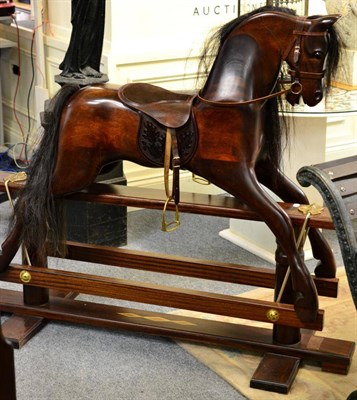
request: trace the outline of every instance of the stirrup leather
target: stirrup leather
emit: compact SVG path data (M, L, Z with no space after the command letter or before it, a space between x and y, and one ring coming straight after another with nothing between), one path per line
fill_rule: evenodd
M180 223L180 218L178 206L179 200L179 178L180 158L178 152L176 133L174 129L167 128L166 137L165 147L164 164L164 180L166 199L162 215L162 231L167 232L171 232L175 230L179 227ZM174 201L175 205L175 218L172 222L167 222L166 217L166 213L167 207L170 201ZM171 157L172 152L172 164L173 176L172 189L171 194L169 188L169 173Z

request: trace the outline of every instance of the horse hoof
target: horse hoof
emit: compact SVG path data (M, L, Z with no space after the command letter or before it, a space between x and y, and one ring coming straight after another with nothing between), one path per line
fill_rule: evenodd
M318 303L317 298L315 299L311 298L307 299L301 292L297 292L295 295L295 299L294 306L296 312L300 320L304 322L313 322L316 320L318 312Z
M325 264L320 261L319 261L316 266L314 272L316 276L316 277L327 278L335 278L336 274L336 265L334 262L332 263Z

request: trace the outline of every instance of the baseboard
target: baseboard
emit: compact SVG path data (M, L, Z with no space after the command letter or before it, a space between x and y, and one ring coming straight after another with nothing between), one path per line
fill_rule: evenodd
M230 229L226 229L218 233L220 236L225 239L251 253L265 260L272 264L276 265L275 258L275 254L248 240L236 234ZM313 258L312 252L311 248L305 251L305 261Z

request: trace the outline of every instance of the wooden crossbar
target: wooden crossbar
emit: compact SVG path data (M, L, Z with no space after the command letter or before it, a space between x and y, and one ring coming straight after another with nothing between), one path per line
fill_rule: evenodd
M164 255L140 251L114 248L106 246L102 246L72 242L67 242L68 259L141 270L197 278L255 286L270 288L275 288L275 270L266 268L198 259L180 256ZM329 297L337 297L338 289L338 278L323 278L314 276L314 281L319 295Z
M88 188L82 191L66 196L66 199L71 200L83 201L122 206L154 209L158 209L162 210L165 204L166 198L164 190L150 189L141 188L118 185L111 185L100 183L94 183ZM180 195L180 201L179 208L181 212L240 219L260 221L261 217L250 209L236 198L229 196L221 196L182 192ZM335 229L328 210L323 210L321 214L311 217L309 223L309 227L314 227L328 229ZM285 210L294 225L302 225L305 219L305 215L298 211L298 206L291 203L287 203L279 202L278 204ZM4 181L9 175L9 173L0 172L0 191L5 191ZM23 183L14 183L9 185L13 193L19 190L23 185ZM176 205L169 203L168 210L174 210Z
M142 302L169 307L179 308L233 317L272 323L267 316L268 311L272 309L276 310L280 316L274 323L278 325L287 325L292 327L322 330L323 324L323 311L319 310L316 321L310 323L302 322L298 317L292 305L232 296L222 294L144 283L80 273L19 265L11 265L2 275L2 281L23 284L19 275L24 271L31 273L31 280L28 284L35 287L54 289L62 291L70 291L93 295L137 302Z

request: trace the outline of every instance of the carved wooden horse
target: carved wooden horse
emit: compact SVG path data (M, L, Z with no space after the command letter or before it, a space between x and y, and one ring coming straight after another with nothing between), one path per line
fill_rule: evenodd
M8 267L22 240L32 254L34 265L45 265L46 242L56 243L60 238L61 215L55 206L64 195L83 189L92 183L103 165L122 158L149 167L163 166L164 139L166 128L175 129L182 166L196 174L205 178L240 199L261 216L276 237L290 264L296 311L303 321L315 320L318 303L315 285L298 251L291 222L285 212L262 190L259 181L271 189L285 201L307 203L305 195L281 173L278 163L281 133L279 129L276 96L283 93L276 88L282 61L287 61L293 82L286 98L294 105L301 95L306 104L313 106L320 102L323 94L322 81L326 69L327 79L336 70L338 55L338 42L333 26L339 15L304 17L295 16L290 10L265 7L237 19L225 25L216 36L220 42L217 55L205 84L198 96L175 94L149 85L135 84L119 89L109 85L82 88L63 87L53 101L52 120L46 121L43 139L30 168L28 181L16 204L14 224L0 254L0 271ZM314 256L322 262L316 272L323 276L334 276L335 266L332 252L318 230L311 229L310 234Z

